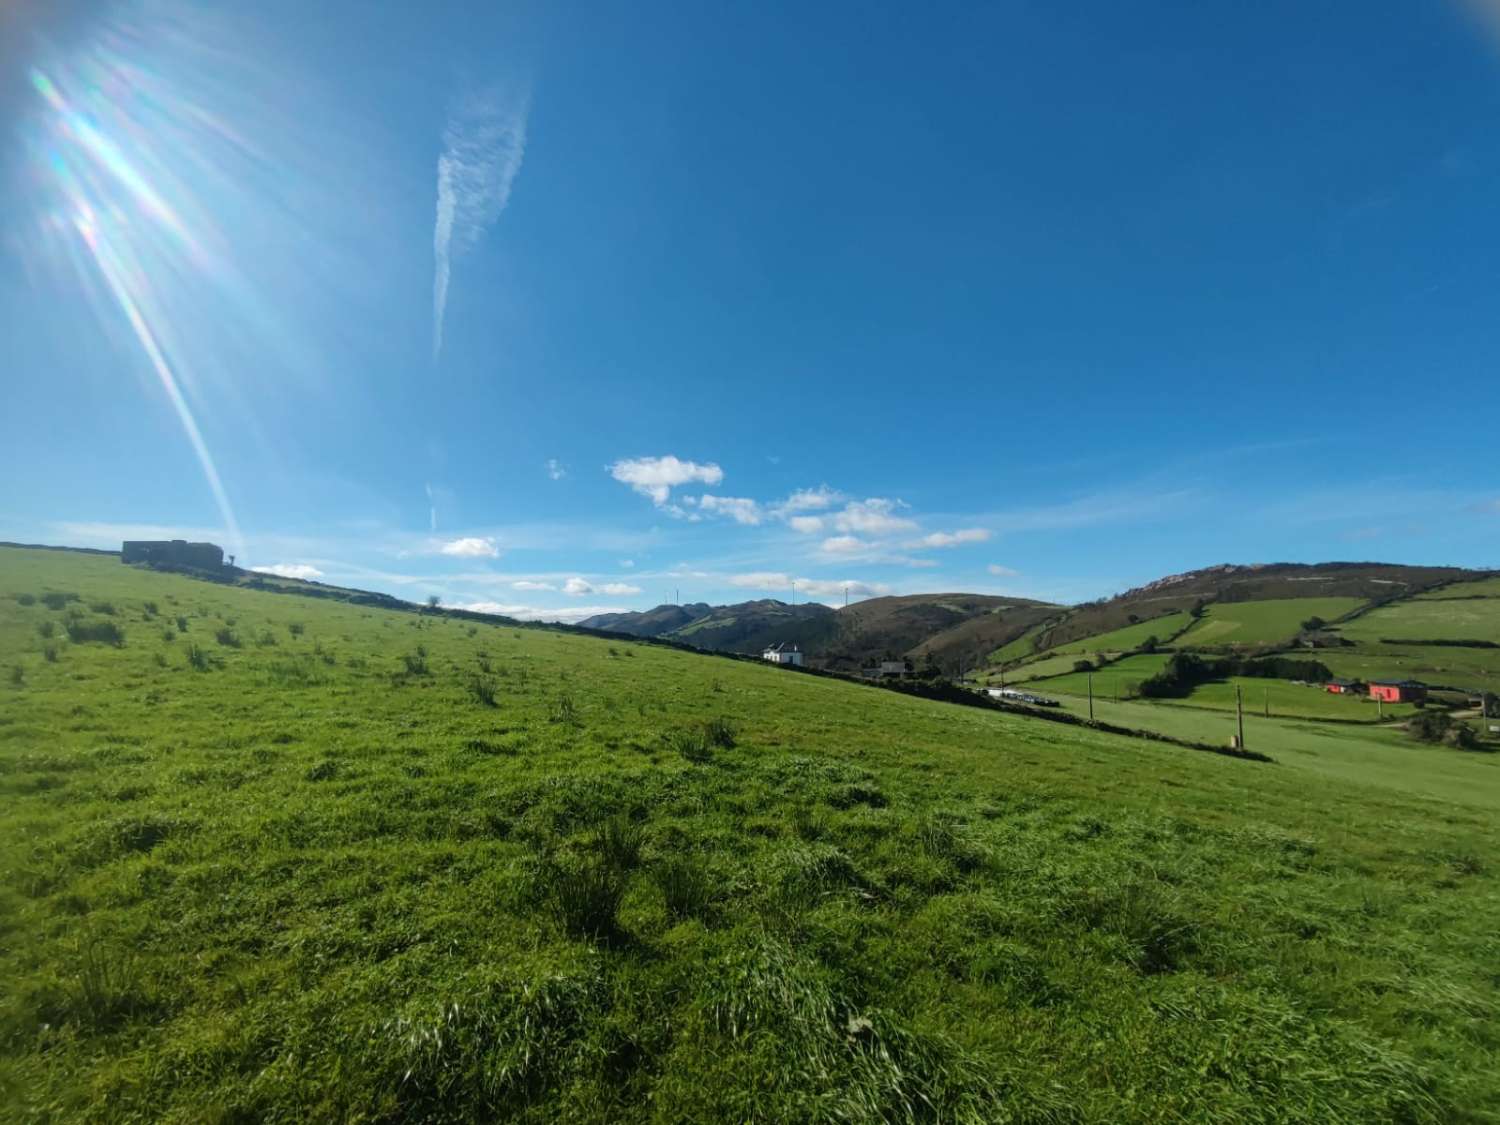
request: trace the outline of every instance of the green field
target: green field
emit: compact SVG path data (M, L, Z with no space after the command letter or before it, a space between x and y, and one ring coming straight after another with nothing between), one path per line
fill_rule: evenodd
M1420 639L1475 640L1500 643L1500 597L1469 597L1444 600L1419 599L1398 602L1375 609L1340 627L1340 635L1357 642L1378 642L1383 639L1400 640Z
M1323 598L1281 599L1233 603L1213 603L1208 607L1202 620L1179 639L1178 647L1263 644L1272 644L1291 640L1298 632L1302 621L1315 616L1330 621L1363 605L1362 599L1346 597Z
M1415 710L1408 704L1378 706L1372 699L1327 693L1320 685L1303 685L1281 680L1247 677L1232 677L1200 685L1187 698L1152 701L1162 706L1191 706L1233 711L1236 707L1235 688L1242 690L1245 709L1262 716L1268 706L1273 716L1375 723L1381 718L1405 718ZM1169 657L1168 653L1133 656L1092 673L1094 697L1132 699L1140 682L1161 670ZM1035 691L1087 695L1089 674L1072 672L1032 683Z
M1500 755L1459 752L1418 744L1394 725L1340 724L1263 716L1247 710L1245 717L1246 746L1274 757L1278 764L1349 784L1424 797L1436 801L1500 812ZM1094 712L1098 721L1216 745L1224 745L1237 730L1234 714L1155 701L1114 702L1096 697ZM1062 694L1061 701L1068 712L1087 717L1087 700Z
M1320 649L1315 652L1289 654L1319 660L1339 676L1364 680L1381 679L1397 680L1409 678L1432 684L1445 685L1475 690L1488 690L1500 693L1500 649L1468 649L1445 646L1390 646L1363 642L1356 648Z
M1255 763L668 648L273 594L136 571L106 557L0 548L0 1102L8 1119L46 1121L1179 1121L1482 1122L1500 1117L1500 981L1494 970L1500 918L1500 758L1402 745L1393 732L1250 728L1280 761ZM1172 723L1227 724L1214 711L1120 703Z
M1178 612L1078 640L1066 642L1045 650L1045 658L1067 655L1075 657L1104 653L1112 654L1132 651L1154 636L1162 644L1167 644L1172 636L1185 627L1192 618L1185 612ZM1031 644L1031 632L996 650L990 658L992 663L1006 663L1031 657L1034 653Z
M1420 600L1446 600L1479 596L1491 598L1500 598L1500 576L1468 582L1453 583L1415 596Z
M1072 672L1072 664L1078 658L1070 657L1066 659L1067 672L1032 683L1032 687L1039 692L1051 691L1083 695L1087 694L1090 674L1096 696L1129 698L1141 682L1152 677L1162 670L1171 657L1171 653L1134 654L1090 673ZM1029 673L1035 665L1028 665L1016 671Z

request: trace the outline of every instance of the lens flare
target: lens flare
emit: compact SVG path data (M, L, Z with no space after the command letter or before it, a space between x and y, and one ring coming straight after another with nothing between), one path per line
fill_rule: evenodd
M77 75L55 76L33 67L30 82L45 107L39 135L43 159L37 162L50 180L58 211L52 225L73 231L106 291L124 318L162 388L194 452L236 553L243 554L243 538L224 484L169 353L165 323L152 287L153 272L173 273L203 271L210 263L204 245L127 148L128 144L147 156L150 152L128 128L122 141L109 133L109 123L91 110L100 103L118 109L135 84L128 68L116 66L92 82ZM166 235L166 245L152 245L155 231Z

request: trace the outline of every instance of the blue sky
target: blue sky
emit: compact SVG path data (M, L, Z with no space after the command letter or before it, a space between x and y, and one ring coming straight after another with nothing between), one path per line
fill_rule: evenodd
M63 4L27 0L0 17L0 320L7 410L0 412L0 538L96 546L166 533L221 541L244 563L420 598L562 619L664 601L804 597L967 589L1079 601L1213 562L1352 559L1500 566L1499 389L1500 4L1411 0L1387 3L855 5Z

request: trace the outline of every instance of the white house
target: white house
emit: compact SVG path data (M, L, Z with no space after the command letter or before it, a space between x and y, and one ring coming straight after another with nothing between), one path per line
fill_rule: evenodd
M800 649L794 642L783 642L767 647L762 654L763 660L779 664L803 665L803 655Z

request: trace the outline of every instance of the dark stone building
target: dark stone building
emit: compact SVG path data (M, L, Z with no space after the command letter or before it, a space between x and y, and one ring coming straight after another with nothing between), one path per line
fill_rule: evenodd
M185 567L204 570L219 570L223 567L224 553L222 548L212 543L191 543L184 540L166 541L125 541L122 546L121 559L123 563L143 563Z

